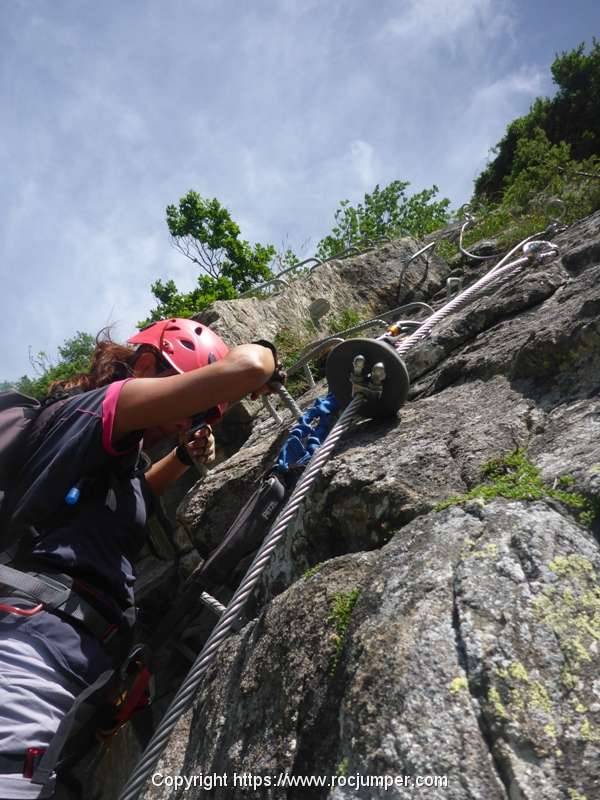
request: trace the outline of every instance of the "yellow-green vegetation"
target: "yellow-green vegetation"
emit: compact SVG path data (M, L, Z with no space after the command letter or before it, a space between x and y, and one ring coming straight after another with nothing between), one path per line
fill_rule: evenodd
M560 577L568 577L572 578L587 574L588 576L592 577L594 573L594 566L588 559L578 554L571 554L567 556L558 556L549 563L550 570Z
M464 676L458 676L453 679L449 686L449 690L451 694L457 694L468 689L468 679Z
M336 771L336 775L341 776L346 776L348 771L349 765L349 758L344 758L338 765Z
M517 712L524 712L529 709L536 709L550 715L552 711L552 704L547 691L541 682L532 680L524 666L519 662L513 662L506 668L497 670L497 676L502 679L509 688L509 702L511 709Z
M274 343L277 349L279 357L285 368L289 368L298 360L300 353L305 346L315 339L314 329L310 334L307 327L303 330L295 328L280 328L274 339Z
M542 730L546 741L543 746L547 748L549 739L554 748L558 734L557 726L558 720L548 691L541 681L532 679L527 670L521 662L515 661L504 668L495 671L497 685L490 687L487 694L487 699L490 710L498 721L511 721L529 726L542 715ZM537 745L542 747L542 742L538 741Z
M561 690L569 695L570 711L563 709L561 721L565 724L576 724L582 740L596 743L600 742L600 731L592 725L587 715L588 709L577 692L584 691L585 667L596 658L594 649L600 640L600 586L597 573L591 561L579 553L555 557L547 566L559 578L555 583L546 586L533 602L534 613L540 623L548 627L557 637L565 662L561 672ZM547 692L537 693L537 701L545 711Z
M582 721L580 728L580 733L582 738L587 742L598 744L600 743L600 731L592 726L587 718Z
M492 707L496 716L501 719L508 719L508 714L506 708L502 701L499 691L496 687L491 687L488 691L488 696L487 694L488 701Z
M330 335L352 327L369 317L367 312L361 313L357 308L348 308L343 310L337 315L327 319L325 329L321 330L314 325L311 320L306 319L303 327L295 328L281 328L273 339L284 368L288 369L299 360L301 354L310 344ZM290 377L287 384L288 390L294 395L301 394L308 390L309 386L304 374L300 372Z
M279 357L285 369L291 367L299 358L301 351L315 339L315 330L309 331L309 325L307 324L304 329L283 328L278 331L274 339L274 343L277 349ZM301 372L290 377L287 382L287 388L292 394L296 396L301 394L308 390L309 386L308 382L303 373Z
M335 628L335 632L332 637L334 645L334 653L330 669L331 675L335 670L342 651L347 629L349 624L351 615L355 605L360 595L360 590L357 588L345 593L338 593L333 598L332 609L327 621L333 622Z
M302 578L307 579L311 578L315 575L321 570L324 565L324 561L320 563L313 566L308 569L303 573Z
M600 586L593 564L586 558L578 554L571 554L567 556L558 556L549 563L549 567L561 580L545 587L542 593L535 598L533 605L537 619L551 629L559 639L561 647L567 661L562 678L564 687L572 689L577 685L578 673L582 665L592 661L591 644L600 641Z
M539 468L530 462L522 449L518 449L513 452L487 462L482 468L483 481L465 494L451 497L439 503L434 510L440 511L448 507L461 504L471 500L480 499L484 501L490 501L498 497L502 497L513 500L535 500L553 498L576 511L579 521L589 525L595 517L595 510L590 502L581 494L547 486L542 480ZM571 476L563 476L563 480Z
M461 558L495 559L498 554L498 547L495 542L491 542L484 545L483 547L477 548L477 541L470 538L465 540L465 542L461 554Z
M363 321L369 318L368 314L360 313L355 307L342 310L339 314L327 319L327 326L329 334L334 334L356 326Z
M494 204L483 201L474 204L471 209L475 221L465 232L462 245L467 251L477 242L492 239L496 242L498 252L502 254L524 239L538 232L544 231L550 223L559 217L561 223L570 224L588 215L600 207L600 179L577 174L583 172L600 175L600 159L595 157L582 162L569 160L568 151L558 147L559 152L553 151L543 165L549 172L531 181L529 173L518 181L513 191L506 191L500 203ZM459 254L458 244L445 239L438 243L436 251L439 256L447 260Z
M570 788L568 789L569 799L570 800L587 800L587 796L578 792L576 789Z
M556 739L557 735L557 731L556 727L554 723L548 723L543 728L544 732L547 736L551 738Z

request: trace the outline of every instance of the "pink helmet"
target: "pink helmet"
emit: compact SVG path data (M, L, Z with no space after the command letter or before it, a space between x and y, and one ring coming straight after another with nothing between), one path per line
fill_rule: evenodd
M169 364L180 373L207 366L225 357L230 350L221 338L208 327L192 319L173 318L153 323L128 339L128 343L138 345L146 344L154 347ZM222 403L206 412L206 422L213 422L223 416L228 404Z

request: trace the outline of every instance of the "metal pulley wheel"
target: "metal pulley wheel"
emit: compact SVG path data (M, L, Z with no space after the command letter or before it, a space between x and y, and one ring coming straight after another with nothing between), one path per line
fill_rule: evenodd
M330 389L342 407L346 406L353 397L354 385L352 379L354 368L354 361L357 356L363 356L365 360L362 375L367 389L360 414L373 418L393 417L407 399L409 387L409 375L403 360L391 345L383 341L370 339L357 338L347 340L337 345L329 355L326 366L326 375ZM383 364L385 369L385 378L381 384L382 388L380 398L371 393L369 377L375 364Z

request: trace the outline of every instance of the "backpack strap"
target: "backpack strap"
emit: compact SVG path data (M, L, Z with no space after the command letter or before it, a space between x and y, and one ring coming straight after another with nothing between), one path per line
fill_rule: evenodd
M62 574L31 573L15 569L5 564L0 564L0 584L18 592L26 598L44 606L47 611L62 613L84 626L93 636L106 645L117 631L119 627L109 621L78 593L73 590L73 577Z

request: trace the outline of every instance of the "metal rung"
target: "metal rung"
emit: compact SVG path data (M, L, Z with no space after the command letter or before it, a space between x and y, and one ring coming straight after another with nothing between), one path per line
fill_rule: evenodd
M305 376L308 381L310 388L315 388L315 382L310 368L308 364L306 364L303 369L304 371Z
M269 398L265 396L262 396L262 401L263 405L269 412L271 416L278 424L282 424L283 420L276 410Z
M208 608L214 612L219 616L223 614L226 609L218 600L206 592L202 592L200 596L201 602Z

